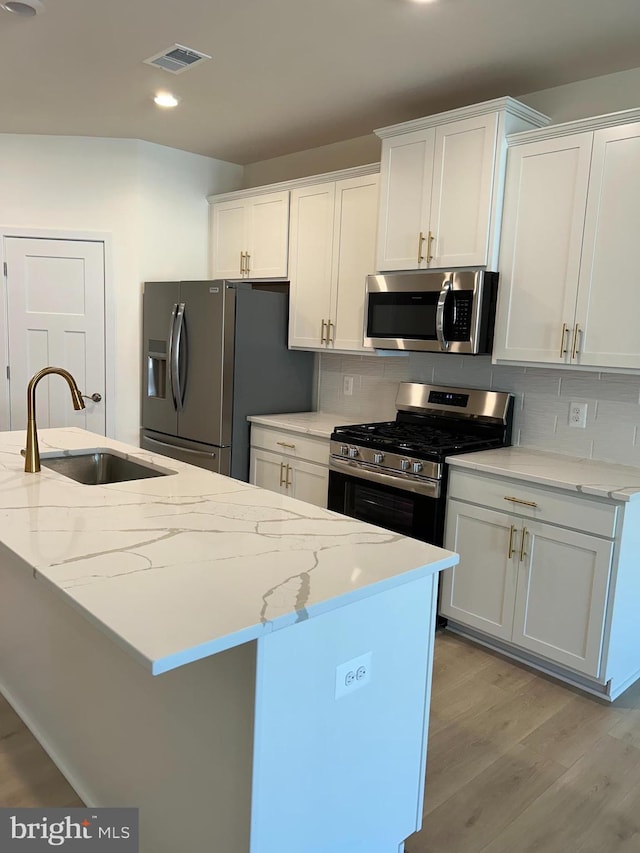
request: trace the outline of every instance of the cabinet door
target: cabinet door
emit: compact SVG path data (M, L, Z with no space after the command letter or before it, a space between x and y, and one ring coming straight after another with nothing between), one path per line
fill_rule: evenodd
M638 284L638 261L636 253L640 228L640 122L623 126L604 129L595 132L585 229L576 321L578 325L577 363L604 367L640 368L640 353L638 323L640 312L640 288Z
M436 128L432 191L429 230L432 236L430 268L486 265L487 261L489 232L493 201L493 179L496 156L498 117L497 113L449 123Z
M537 522L524 522L524 560L520 563L512 642L530 651L597 678L599 670L613 543L596 537Z
M504 640L511 640L513 621L517 565L515 555L517 533L516 526L509 515L473 506L454 500L448 500L444 547L461 554L459 565L442 572L440 613L454 620Z
M400 269L416 269L426 267L426 243L432 182L435 130L431 128L383 140L382 151L380 207L376 270L381 271Z
M374 271L377 218L379 175L365 176L336 182L332 277L332 311L333 325L330 336L330 343L335 349L360 351L371 349L363 346L365 293L366 276Z
M247 233L245 249L248 253L248 279L287 277L289 203L289 193L284 191L259 196L247 200Z
M323 508L327 508L328 486L328 466L296 460L288 460L289 467L288 480L289 485L287 493L295 498Z
M212 279L227 278L239 278L241 274L241 255L245 250L246 212L247 208L245 200L235 200L212 205L211 214L211 275Z
M499 304L493 357L506 360L561 363L569 360L576 302L592 140L591 132L511 147L509 151L507 171L500 262Z
M250 483L268 490L281 493L285 491L287 478L286 463L281 456L252 446L250 454Z
M289 346L309 349L325 347L330 310L330 300L333 242L333 230L335 183L326 183L291 191L291 219L289 260L290 294Z

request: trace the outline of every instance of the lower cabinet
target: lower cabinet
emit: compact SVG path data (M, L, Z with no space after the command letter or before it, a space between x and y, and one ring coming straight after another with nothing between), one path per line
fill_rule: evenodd
M263 488L299 499L323 508L327 507L329 440L295 433L271 429L253 424L251 432L250 483Z
M614 699L640 677L640 575L638 571L640 548L640 501L615 501L581 495L573 491L531 484L523 480L451 467L444 546L460 554L460 564L442 573L439 613L447 619L449 628L590 691Z
M444 575L440 613L460 622L591 676L599 674L609 579L612 562L613 542L598 537L451 500L448 509L445 546L461 554L461 563Z

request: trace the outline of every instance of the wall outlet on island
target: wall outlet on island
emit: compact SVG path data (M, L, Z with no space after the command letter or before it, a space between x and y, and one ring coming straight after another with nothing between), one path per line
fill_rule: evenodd
M571 402L569 412L569 426L575 428L586 428L587 412L588 404L584 402Z
M350 660L336 667L335 698L337 699L362 687L363 687L371 681L372 673L372 653L370 652Z

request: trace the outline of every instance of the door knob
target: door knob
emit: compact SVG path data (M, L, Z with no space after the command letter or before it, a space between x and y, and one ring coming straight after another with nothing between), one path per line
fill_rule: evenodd
M102 396L98 393L97 392L90 395L80 395L85 399L89 399L96 403L100 402L102 400Z

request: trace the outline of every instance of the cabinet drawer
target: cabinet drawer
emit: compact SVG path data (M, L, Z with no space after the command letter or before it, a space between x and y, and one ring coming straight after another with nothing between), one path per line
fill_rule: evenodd
M496 509L526 518L550 523L610 538L614 538L618 509L615 505L562 491L522 482L451 469L448 490L449 497Z
M261 448L296 458L327 465L329 460L329 440L305 435L299 433L276 430L256 424L251 424L251 446Z

